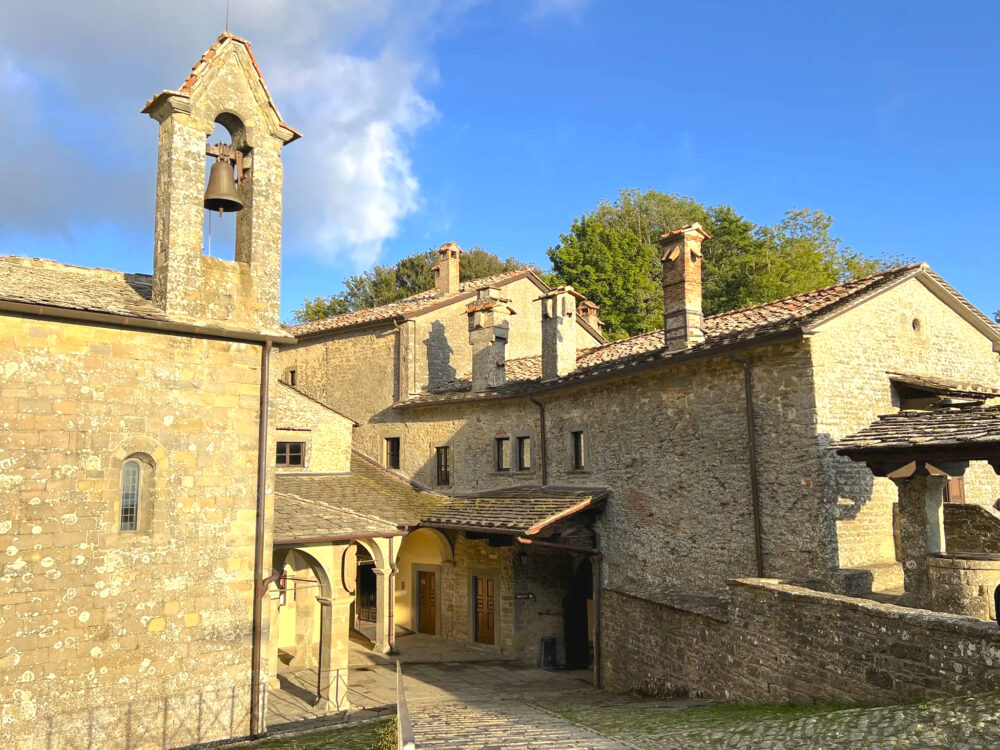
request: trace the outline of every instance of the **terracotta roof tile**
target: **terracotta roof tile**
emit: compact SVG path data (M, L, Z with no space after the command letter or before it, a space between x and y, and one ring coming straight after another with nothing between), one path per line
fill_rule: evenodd
M452 401L485 400L526 395L538 390L584 382L592 378L627 372L634 368L700 353L709 353L715 349L784 333L792 333L876 294L883 289L928 269L925 265L911 264L882 272L866 278L851 281L764 304L710 316L704 320L705 341L687 349L675 351L664 350L664 332L660 329L582 351L577 358L577 369L562 378L540 382L540 359L536 365L534 357L507 361L514 374L504 386L479 393L471 393L468 382L458 381L412 398L400 405L420 405ZM969 304L954 291L960 301Z
M288 332L297 337L301 337L355 326L399 319L421 312L433 306L458 300L466 295L470 295L478 289L495 285L502 285L530 275L531 271L527 269L522 269L488 277L462 282L457 293L449 295L440 295L434 290L429 290L389 304L359 310L287 327Z

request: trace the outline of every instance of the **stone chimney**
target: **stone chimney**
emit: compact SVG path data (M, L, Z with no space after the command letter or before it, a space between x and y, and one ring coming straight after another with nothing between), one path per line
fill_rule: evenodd
M602 324L599 318L599 306L589 300L585 299L578 304L577 313L580 319L587 324L598 333L602 334Z
M665 345L668 350L681 350L702 342L705 337L702 326L702 242L711 237L698 222L676 229L662 235L660 241L662 252L662 286L664 294L664 325Z
M462 252L461 248L455 242L450 242L441 246L437 251L438 259L437 264L433 266L435 277L435 290L439 296L454 294L459 292L460 278L460 259Z
M552 290L538 299L542 302L542 379L546 380L563 376L573 371L576 366L577 349L575 316L577 301L583 299L582 295L575 292L570 285Z
M469 339L472 350L472 392L480 392L503 385L506 381L505 360L505 350L509 333L509 323L507 318L516 313L508 306L509 300L500 297L499 290L492 288L478 289L476 299L467 307Z

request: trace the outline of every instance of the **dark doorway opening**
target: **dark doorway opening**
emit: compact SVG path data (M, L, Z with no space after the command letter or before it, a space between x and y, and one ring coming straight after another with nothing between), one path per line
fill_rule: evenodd
M564 621L565 665L567 669L585 669L590 666L592 658L592 646L590 617L593 595L593 568L590 560L586 559L579 565L570 585L569 591L563 601Z
M357 553L357 571L356 610L358 622L356 626L360 631L362 623L375 623L377 619L377 581L374 566L374 561L369 553L359 546Z

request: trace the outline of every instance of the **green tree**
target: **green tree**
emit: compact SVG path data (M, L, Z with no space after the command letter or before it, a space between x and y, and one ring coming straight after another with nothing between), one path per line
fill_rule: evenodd
M831 235L832 219L822 212L808 209L790 211L774 226L760 228L728 206L706 207L690 198L654 191L623 190L616 202L601 202L593 211L574 221L569 233L560 236L560 243L548 251L555 275L600 305L607 337L619 338L658 328L662 323L661 270L658 237L671 229L700 220L712 237L703 244L703 310L708 315L761 303L877 272L897 259L870 259L844 246L840 239Z
M300 323L387 304L404 299L434 287L433 265L436 261L436 253L433 249L405 257L393 265L375 265L360 274L348 277L344 283L344 290L337 294L304 301L302 307L293 311L294 322ZM526 266L513 258L502 259L477 245L462 254L460 266L460 279L466 281L518 270Z

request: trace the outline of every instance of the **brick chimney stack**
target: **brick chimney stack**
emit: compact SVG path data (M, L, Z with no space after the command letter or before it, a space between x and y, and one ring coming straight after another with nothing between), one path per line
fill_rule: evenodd
M665 345L668 350L681 350L702 342L705 337L702 326L702 242L711 237L698 222L676 229L662 235L660 241L662 252L662 284L664 295L664 323Z
M467 307L469 338L472 351L472 392L480 392L503 385L506 381L505 358L505 349L509 334L509 322L506 318L516 313L508 306L509 300L500 297L499 290L492 288L478 289L476 299Z
M462 252L461 248L455 242L450 242L441 246L437 251L438 259L437 264L432 267L435 275L435 290L439 296L454 294L459 292L460 278L460 259Z
M546 380L563 376L573 371L576 367L577 347L575 318L577 301L583 299L582 295L575 292L570 285L552 290L538 299L542 302L542 379Z
M578 304L577 313L580 319L587 324L598 333L602 334L602 324L599 318L599 306L589 300L585 299Z

